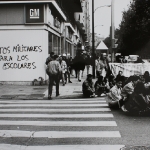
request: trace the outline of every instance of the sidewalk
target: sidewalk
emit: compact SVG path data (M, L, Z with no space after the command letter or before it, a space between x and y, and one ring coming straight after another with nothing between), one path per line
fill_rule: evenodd
M3 99L6 100L10 99L19 100L35 100L39 99L40 100L44 99L48 99L48 87L47 85L41 86L36 86L18 85L2 85L1 83L0 88L0 99L3 100ZM80 83L76 77L75 79L75 75L70 77L72 78L71 79L72 83L67 83L64 87L60 81L60 87L59 92L60 90L60 96L56 97L55 86L53 86L52 100L53 99L62 99L79 98L83 98L82 89L82 84L83 82L86 78L87 71L86 68L85 68L81 83ZM90 69L90 73L92 73L92 69ZM94 83L96 80L97 79L93 79Z

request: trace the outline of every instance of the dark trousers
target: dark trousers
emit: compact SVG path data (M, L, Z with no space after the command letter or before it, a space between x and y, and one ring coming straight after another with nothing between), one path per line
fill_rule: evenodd
M52 92L52 90L54 82L56 83L56 95L60 94L59 93L59 84L60 78L59 80L59 75L49 75L49 95L51 98Z
M84 97L89 98L90 98L90 96L94 94L92 91L88 90L84 90L83 93Z

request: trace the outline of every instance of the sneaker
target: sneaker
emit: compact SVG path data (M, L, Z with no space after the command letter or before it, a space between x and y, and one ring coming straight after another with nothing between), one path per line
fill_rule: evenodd
M89 97L93 98L97 97L97 95L92 95Z
M124 106L124 104L121 108L123 112L128 112Z
M69 83L72 83L70 80Z
M106 94L102 93L101 96L106 96Z

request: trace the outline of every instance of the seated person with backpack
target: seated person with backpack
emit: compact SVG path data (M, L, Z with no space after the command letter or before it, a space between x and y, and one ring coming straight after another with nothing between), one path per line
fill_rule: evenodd
M92 76L93 77L90 73L89 75L88 73L87 78L83 83L82 85L82 89L84 97L88 98L93 97L97 97L97 95L95 95L95 91L94 84L92 80Z
M126 102L125 102L124 106L127 111L128 112L134 114L141 114L149 112L150 114L150 110L148 106L148 101L146 99L144 83L140 82L138 82L135 87L134 90L134 92L133 93L128 95L127 98Z

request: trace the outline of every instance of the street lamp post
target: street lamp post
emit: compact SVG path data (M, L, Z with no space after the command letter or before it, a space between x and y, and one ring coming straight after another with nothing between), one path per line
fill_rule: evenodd
M95 13L94 8L94 0L92 0L92 51L93 61L93 65L92 70L93 78L95 78L95 41L94 28L94 11Z
M114 40L114 0L112 0L111 3L111 62L115 61L114 60L114 49L115 45Z
M94 0L92 0L92 49L93 63L93 68L92 72L93 74L93 78L95 78L95 38L94 29L96 26L94 28L94 14L96 10L102 7L111 7L111 5L106 5L98 7L94 10Z

